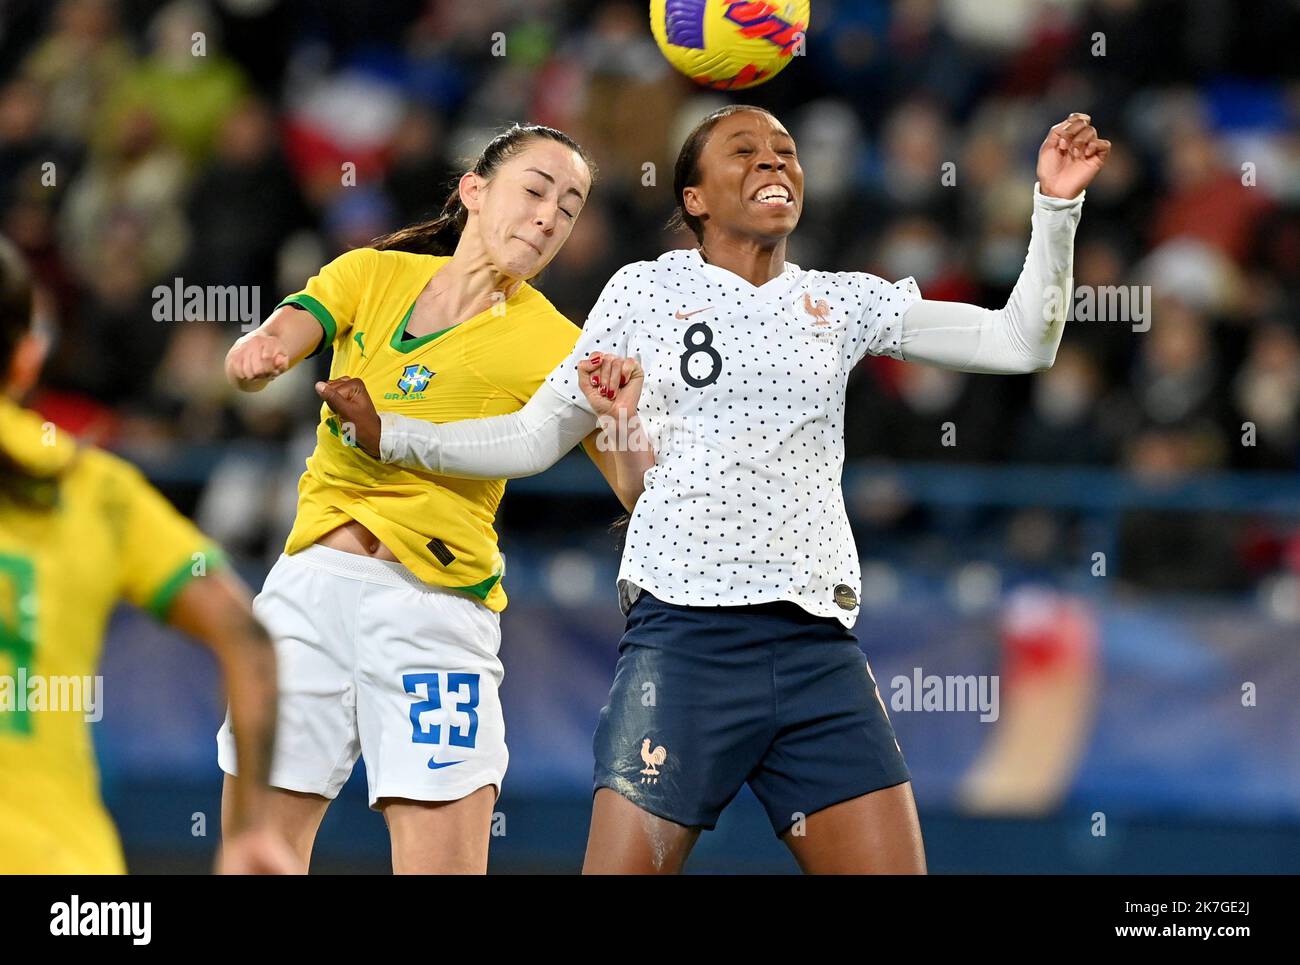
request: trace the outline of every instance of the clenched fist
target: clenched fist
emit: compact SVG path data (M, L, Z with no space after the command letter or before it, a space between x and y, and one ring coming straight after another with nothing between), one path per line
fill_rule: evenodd
M363 381L352 377L342 377L324 382L317 382L315 386L317 393L339 417L343 426L345 439L350 425L354 445L378 460L380 452L381 421Z
M291 357L289 350L278 336L259 330L245 335L236 341L227 355L225 367L227 377L230 382L243 391L258 391L276 377L288 370Z
M1044 195L1066 199L1073 199L1088 186L1104 165L1111 149L1111 142L1100 138L1088 114L1072 113L1067 119L1054 126L1041 146L1038 158L1037 173L1041 191Z

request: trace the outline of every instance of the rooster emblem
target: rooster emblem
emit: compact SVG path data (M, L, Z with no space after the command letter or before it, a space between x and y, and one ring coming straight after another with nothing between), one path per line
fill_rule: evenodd
M831 325L828 319L829 307L824 299L818 299L814 306L809 293L805 292L803 296L803 303L805 311L814 318L813 327L825 327Z
M648 737L643 740L640 752L641 759L647 766L640 771L643 776L640 783L657 783L659 773L658 766L664 763L668 755L665 747L661 745L651 750L651 741Z

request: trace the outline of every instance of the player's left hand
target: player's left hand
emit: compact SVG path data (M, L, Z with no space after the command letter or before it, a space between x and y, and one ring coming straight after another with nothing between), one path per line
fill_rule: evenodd
M578 363L578 378L581 389L597 416L630 416L636 413L644 377L643 369L635 358L622 357L604 353L594 353Z
M1037 176L1042 194L1065 199L1073 199L1088 186L1104 165L1111 149L1111 141L1100 139L1087 114L1072 113L1066 120L1054 126L1040 148L1037 165Z
M253 874L262 875L283 875L306 874L306 870L288 843L268 827L256 827L237 832L221 845L216 867L217 874L226 875Z
M317 382L315 386L317 393L340 418L345 441L351 436L352 444L377 460L380 454L381 421L363 381L353 377L342 377L324 382Z

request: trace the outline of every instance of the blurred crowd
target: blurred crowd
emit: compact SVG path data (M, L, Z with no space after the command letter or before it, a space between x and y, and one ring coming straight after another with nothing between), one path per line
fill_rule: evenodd
M450 183L496 128L520 119L567 130L595 156L601 177L568 243L538 285L578 324L617 267L693 241L668 232L673 160L686 129L725 97L700 91L670 69L650 40L644 3L619 0L174 0L8 0L0 9L0 227L28 253L54 299L46 321L54 344L38 408L104 444L141 447L261 442L287 453L285 510L317 417L310 365L255 396L237 396L223 381L221 359L240 329L237 320L156 321L154 286L253 286L264 314L336 254L435 212ZM1126 467L1143 474L1300 469L1300 58L1300 7L1281 0L1155 0L814 0L807 55L773 83L728 97L772 108L795 135L806 174L805 213L788 255L804 266L916 278L925 297L1002 307L1021 268L1028 236L1035 157L1050 125L1079 109L1115 144L1107 167L1088 191L1075 253L1076 286L1135 295L1118 318L1103 309L1070 323L1054 369L1026 378L970 376L869 358L850 382L848 457ZM217 468L238 477L250 470L223 460ZM946 422L956 425L956 446L943 444Z

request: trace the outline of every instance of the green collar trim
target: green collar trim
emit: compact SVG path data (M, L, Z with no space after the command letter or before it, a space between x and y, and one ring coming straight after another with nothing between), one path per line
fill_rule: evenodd
M405 354L421 347L456 327L456 324L442 330L411 339L403 339L415 305L414 301L406 313L390 340L390 347L399 352Z

